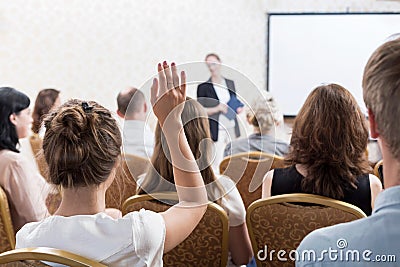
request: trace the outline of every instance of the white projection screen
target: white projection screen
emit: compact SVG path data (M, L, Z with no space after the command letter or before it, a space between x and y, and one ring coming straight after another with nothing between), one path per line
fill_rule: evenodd
M267 89L277 100L285 116L296 116L309 93L319 85L329 83L338 83L350 91L355 97L363 112L367 111L362 96L362 89L361 84L364 67L368 59L374 50L392 36L400 32L400 13L332 13L324 14L313 13L309 14L268 14L267 76Z

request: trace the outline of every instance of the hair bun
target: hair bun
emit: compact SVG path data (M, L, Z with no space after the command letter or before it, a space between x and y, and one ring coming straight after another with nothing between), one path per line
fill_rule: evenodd
M52 127L53 131L57 132L61 135L73 142L78 142L81 136L81 134L87 131L87 115L89 114L84 114L79 108L75 106L76 107L65 107L65 109L57 114L52 123Z

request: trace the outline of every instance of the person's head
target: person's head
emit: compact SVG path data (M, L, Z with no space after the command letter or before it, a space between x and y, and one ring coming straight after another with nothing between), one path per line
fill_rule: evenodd
M270 93L265 92L262 97L257 97L253 102L250 109L247 111L246 116L249 123L253 126L255 131L260 133L264 135L270 133L273 127L277 126L281 123L282 119L282 115L280 112L276 102Z
M384 156L388 152L396 161L400 162L400 133L398 123L400 115L400 107L399 103L400 97L400 37L382 44L372 55L366 65L362 83L364 100L368 109L370 122L371 134L372 138L379 138L382 143L382 151ZM384 169L387 170L386 165Z
M46 132L43 141L43 153L49 169L49 182L53 184L62 186L64 188L75 188L82 187L97 186L107 181L109 177L114 178L115 170L121 151L121 134L118 126L110 111L93 101L83 102L80 100L70 100L44 118Z
M184 131L189 145L198 165L205 183L207 184L212 182L215 180L215 176L211 167L211 154L212 146L207 114L204 108L194 99L187 98L181 117L184 127ZM150 168L150 171L157 171L160 176L170 182L174 184L173 167L171 163L170 152L165 137L158 123L155 132L155 145L153 155L151 160L153 168ZM147 176L153 178L157 175L152 173Z
M337 84L330 84L317 87L310 93L295 119L291 141L291 148L286 160L290 165L301 164L307 168L307 176L302 182L302 187L305 192L323 195L334 198L342 198L345 188L350 189L356 187L356 177L369 171L369 167L366 152L368 137L368 131L365 117L362 113L355 99L348 90Z
M32 122L32 118L29 110L30 101L29 97L22 93L12 88L8 87L0 87L0 92L0 150L7 149L15 152L19 152L17 148L18 139L26 137L29 133L29 129Z
M118 107L117 114L122 118L130 120L145 120L146 113L147 111L147 107L145 97L143 93L138 89L132 87L120 92L117 97L117 103Z
M208 68L212 75L218 75L220 74L221 62L220 58L217 54L213 53L211 53L206 55L205 60L206 63Z
M32 132L34 133L38 133L40 129L42 121L43 121L43 117L50 112L50 110L54 109L60 106L61 105L60 92L59 90L53 89L43 89L37 95L32 115L33 119L32 128Z

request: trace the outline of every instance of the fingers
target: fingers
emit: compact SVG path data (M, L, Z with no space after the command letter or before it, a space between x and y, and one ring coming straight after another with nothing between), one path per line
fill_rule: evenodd
M175 88L174 87L174 85L171 72L170 69L170 68L166 61L164 61L163 64L164 72L166 79L167 86L167 90Z
M168 89L167 88L167 80L165 74L165 72L162 65L159 62L158 66L159 84L159 95L161 96L165 93L166 93ZM164 63L166 64L165 60Z
M171 66L172 73L172 77L174 88L180 87L179 86L179 78L177 72L176 64L174 63L172 63Z
M154 78L153 81L153 83L151 87L151 98L150 100L153 107L156 102L158 97L159 87L157 78Z
M186 73L183 71L181 71L181 84L180 88L181 92L182 93L184 98L186 98Z

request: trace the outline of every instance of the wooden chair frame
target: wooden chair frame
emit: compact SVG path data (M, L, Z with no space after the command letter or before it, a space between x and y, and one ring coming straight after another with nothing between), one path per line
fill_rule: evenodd
M4 224L4 228L12 250L13 249L15 248L15 236L14 229L12 221L9 207L8 203L8 199L6 194L4 190L0 186L0 215Z
M279 167L283 167L284 158L282 157L257 151L252 151L248 152L240 153L231 156L225 157L220 164L220 174L226 174L229 178L235 182L243 200L246 208L253 202L261 198L262 185L265 174L270 170ZM243 173L239 173L240 177L231 177L234 176L230 174L229 170L230 160L241 159L247 169L247 165L253 163L257 164L252 177L248 177L245 175L246 169L243 169ZM259 179L254 179L255 176ZM270 163L266 162L269 161Z
M383 166L383 159L379 161L375 164L373 171L373 174L381 180L382 183L383 181L383 179L379 173L379 167L382 166Z
M2 264L20 261L27 260L32 260L45 261L62 264L67 266L86 267L92 266L93 267L103 267L107 266L98 262L91 260L79 255L69 252L62 250L52 248L40 247L35 248L29 248L17 249L5 252L0 254L0 264Z

